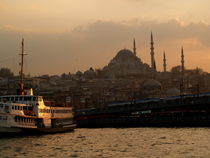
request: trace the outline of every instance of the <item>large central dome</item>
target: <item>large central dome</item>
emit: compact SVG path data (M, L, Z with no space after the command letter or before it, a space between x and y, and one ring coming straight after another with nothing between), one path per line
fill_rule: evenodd
M133 52L127 49L123 49L119 51L116 56L112 59L108 65L103 68L107 75L116 76L133 75L135 75L143 73L150 71L149 65L142 63L141 59L136 56Z
M135 64L133 63L139 62L137 63L141 62L141 60L133 54L133 52L127 49L122 49L124 50L120 50L117 54L112 60L110 63L117 63L122 64L124 63L125 65L125 62L130 65L131 63Z

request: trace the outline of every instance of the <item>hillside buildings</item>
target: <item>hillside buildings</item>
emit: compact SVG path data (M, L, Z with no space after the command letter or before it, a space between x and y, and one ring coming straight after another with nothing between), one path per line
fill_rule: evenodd
M91 108L105 106L111 102L130 101L138 99L160 97L164 97L177 95L181 95L187 93L197 94L200 92L210 91L210 74L204 72L200 69L189 70L184 67L184 51L183 46L181 49L180 66L176 66L171 69L171 71L167 71L167 55L164 50L162 63L163 67L161 72L156 69L155 51L153 34L151 33L150 49L151 61L150 65L142 61L140 57L137 56L137 47L135 39L133 39L133 50L125 49L120 49L109 63L101 69L95 69L91 67L83 73L79 71L74 74L63 74L60 76L50 76L46 75L26 78L26 87L32 87L35 91L35 93L43 96L48 100L53 99L59 102L65 101L68 97L68 102L73 105L78 109ZM0 94L13 93L18 88L19 78L15 77L10 78L0 78Z

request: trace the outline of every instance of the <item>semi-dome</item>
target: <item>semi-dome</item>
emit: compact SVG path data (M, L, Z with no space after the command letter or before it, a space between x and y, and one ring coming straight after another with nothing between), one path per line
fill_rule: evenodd
M142 85L142 89L147 90L156 90L161 89L162 86L160 82L156 80L152 79L144 81Z
M169 96L175 96L180 95L180 90L176 88L172 88L170 90L169 88L166 92L166 95Z
M92 67L90 69L84 72L84 76L87 78L91 78L95 77L95 72Z

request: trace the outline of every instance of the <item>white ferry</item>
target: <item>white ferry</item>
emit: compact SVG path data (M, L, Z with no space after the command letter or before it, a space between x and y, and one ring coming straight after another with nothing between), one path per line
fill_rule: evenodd
M22 42L22 54L20 77L21 82L20 83L20 89L18 95L12 95L0 96L0 133L4 133L15 132L15 133L27 131L32 132L58 132L67 131L75 129L76 125L73 119L72 107L58 106L53 105L47 106L44 102L42 96L37 96L33 95L33 89L24 89L23 78L23 55L24 57L23 48L23 40Z

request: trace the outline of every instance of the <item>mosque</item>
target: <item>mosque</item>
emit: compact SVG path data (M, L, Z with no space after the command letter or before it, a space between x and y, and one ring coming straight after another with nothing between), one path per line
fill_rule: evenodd
M141 83L141 88L145 95L153 96L160 95L162 89L162 85L159 81L155 80L155 73L157 72L156 68L154 48L153 34L151 32L151 43L150 41L151 47L150 46L151 53L150 51L151 57L151 67L147 64L142 62L142 61L136 54L136 47L135 38L133 41L133 51L127 49L123 49L119 51L115 57L110 61L108 65L103 68L103 70L107 77L112 78L124 77L129 76L134 76L139 79L142 80ZM146 75L148 79L144 79ZM165 66L166 68L166 63Z
M110 61L108 65L103 68L103 70L107 77L113 77L111 78L127 76L132 75L136 75L136 76L140 75L144 75L150 73L155 73L156 71L156 67L154 54L154 48L153 35L151 32L151 53L150 51L151 57L151 67L147 64L142 62L140 58L136 55L136 49L135 38L133 41L133 51L127 49L123 49L119 51L115 57ZM165 66L166 68L166 63Z
M181 93L179 89L179 88L182 84L182 80L175 86L173 86L172 79L171 79L169 74L167 71L166 66L167 68L165 51L164 50L163 57L163 70L162 72L158 72L156 68L155 53L154 48L154 44L153 35L151 31L150 44L150 50L151 62L149 66L148 64L143 62L137 55L135 37L133 40L133 50L125 49L120 50L112 60L107 65L103 67L102 72L103 73L105 78L111 79L123 79L125 80L124 84L127 85L131 84L131 82L135 82L139 86L135 86L140 90L143 95L143 96L150 97L159 97L164 95L169 96L176 95L180 95ZM84 75L90 78L94 78L95 73L93 69L94 68L91 68L85 72L84 71ZM181 50L181 67L182 75L184 72L184 58L183 47ZM168 86L168 85L172 85L172 86Z

